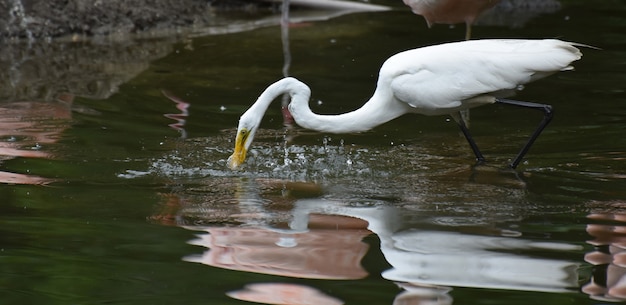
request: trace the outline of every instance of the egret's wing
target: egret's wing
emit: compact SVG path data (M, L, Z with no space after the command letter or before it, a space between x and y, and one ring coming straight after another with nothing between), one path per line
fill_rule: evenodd
M412 50L400 53L390 58L381 69L381 79L388 81L395 98L412 106L424 113L441 114L447 109L455 109L461 106L462 102L482 95L505 90L513 90L521 85L562 70L571 69L571 62L580 58L581 54L571 43L555 40L476 40L463 42L446 44Z
M415 108L417 112L429 115L446 114L451 111L455 111L480 105L478 98L473 105L462 107L464 102L479 96L505 89L514 89L518 83L496 75L483 75L475 70L456 67L446 70L439 67L425 68L413 73L407 73L397 76L391 81L390 85L395 98ZM485 99L483 103L489 103Z
M445 78L427 69L422 69L411 73L407 73L394 77L391 81L390 86L395 98L427 113L432 112L437 112L442 109L451 109L461 106L461 94L452 88L457 87L445 82Z

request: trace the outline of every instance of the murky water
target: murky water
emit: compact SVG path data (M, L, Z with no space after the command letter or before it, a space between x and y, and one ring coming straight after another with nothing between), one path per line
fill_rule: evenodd
M136 41L36 42L8 45L0 57L2 82L0 109L0 228L0 285L4 304L239 304L242 300L271 304L589 304L625 300L624 237L626 226L626 94L626 5L619 1L551 1L541 15L528 10L511 16L506 5L477 23L471 31L474 38L508 37L519 38L557 37L599 47L603 50L586 49L574 72L561 73L527 86L517 99L553 104L557 115L516 172L504 168L542 117L540 113L496 106L482 107L472 111L472 131L489 162L474 167L472 153L454 122L444 117L405 116L363 134L331 135L284 127L279 102L269 108L246 164L239 172L227 169L226 160L232 151L238 117L268 84L282 77L285 57L277 16L257 24L241 22L236 28L217 27L189 37L145 38ZM289 28L290 73L312 86L312 108L318 113L338 113L355 109L371 95L380 63L400 50L464 38L465 26L436 25L428 29L422 17L413 14L399 2L393 11L349 14L325 20L303 21Z

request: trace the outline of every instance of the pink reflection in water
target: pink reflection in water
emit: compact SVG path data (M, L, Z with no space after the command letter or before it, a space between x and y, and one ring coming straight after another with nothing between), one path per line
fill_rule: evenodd
M55 102L36 102L26 101L14 102L0 105L0 161L17 157L32 158L49 158L52 156L47 152L40 150L43 144L55 143L63 131L68 127L71 116L71 105L73 101L73 96L69 94L61 94ZM0 183L19 184L44 184L54 181L50 179L31 175L0 171Z
M204 254L185 257L184 260L227 269L284 276L302 278L327 279L358 279L367 276L367 272L361 267L360 262L368 250L368 245L361 240L371 232L366 229L367 223L362 220L350 217L331 215L310 215L309 228L307 232L297 233L292 233L287 230L275 230L268 228L242 227L222 227L190 228L196 230L203 230L208 234L201 234L190 243L209 248Z
M592 278L589 283L582 287L582 291L588 294L594 299L608 301L622 301L626 300L626 202L618 202L591 202L592 212L587 217L595 223L588 224L586 230L594 238L587 242L594 246L595 250L586 254L584 260L593 265L594 265Z
M306 286L293 284L279 283L259 283L246 285L244 289L228 292L227 295L235 299L266 304L279 304L300 305L304 304L319 305L335 305L344 304L341 300L328 296L316 289Z
M180 111L180 113L170 114L164 114L164 116L168 118L177 121L168 125L170 127L180 132L182 138L187 138L187 133L184 127L186 123L186 119L189 115L188 109L191 105L180 98L175 96L170 92L163 90L162 93L163 95L176 104L176 108Z

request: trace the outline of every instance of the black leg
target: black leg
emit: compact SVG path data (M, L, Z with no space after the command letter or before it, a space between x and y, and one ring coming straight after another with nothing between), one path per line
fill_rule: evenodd
M540 110L544 112L544 116L542 120L534 132L530 137L527 142L522 148L518 154L515 158L510 164L510 168L516 168L519 164L524 156L528 151L534 142L541 133L550 122L553 117L553 111L551 106L546 104L541 104L529 102L520 101L505 99L496 99L496 103L499 103L509 105Z
M478 163L484 163L485 159L475 142L470 133L469 130L465 124L463 119L461 117L457 118L453 116L453 117L459 126L463 134L468 142L476 157Z

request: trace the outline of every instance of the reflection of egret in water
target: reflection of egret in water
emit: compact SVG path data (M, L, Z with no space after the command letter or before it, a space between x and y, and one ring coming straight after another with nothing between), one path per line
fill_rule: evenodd
M524 238L521 233L480 225L482 220L465 217L455 217L441 205L431 212L417 212L416 208L424 209L427 204L394 204L380 200L354 198L345 200L320 199L320 187L310 183L296 183L273 180L239 178L234 181L207 179L206 196L196 200L190 194L176 214L176 224L201 233L190 243L208 248L202 255L188 255L185 260L228 269L301 278L314 278L334 280L363 278L368 273L359 265L369 247L361 240L373 233L380 239L380 252L392 267L382 273L383 278L396 283L405 290L396 296L396 305L428 300L433 304L451 304L451 297L448 293L451 287L467 287L552 292L568 292L577 289L577 263L564 259L555 259L562 253L582 250L578 245ZM292 241L287 245L280 244L284 237ZM464 227L474 233L459 233ZM247 291L251 295L267 295L263 293ZM191 192L196 195L202 191L196 188ZM457 206L450 208L456 211L464 208ZM220 189L231 194L220 194Z
M393 305L453 305L453 298L448 294L453 288L430 285L427 286L413 285L409 283L395 283L404 290L396 296L393 302Z
M475 40L461 42L442 44L405 51L397 54L386 60L381 67L375 93L360 109L337 115L321 115L313 113L308 104L311 92L308 86L294 78L284 78L267 87L256 101L240 118L235 143L235 149L228 162L230 169L237 169L245 160L247 152L269 106L277 97L287 93L291 96L290 111L299 126L317 131L340 134L366 131L406 114L439 115L451 115L457 122L479 162L486 161L458 113L471 108L495 103L543 111L545 116L509 166L515 168L553 117L550 105L510 100L501 97L506 92L508 96L519 86L561 71L572 70L571 63L581 58L582 54L577 48L578 44L554 40Z
M587 224L587 232L594 238L587 242L594 246L594 251L590 252L585 255L585 260L589 263L593 265L592 276L589 282L583 286L582 291L590 295L591 298L604 301L626 301L626 202L616 202L593 202L589 204L591 212L587 217L593 223Z
M466 23L466 32L465 39L468 40L471 38L471 27L475 20L486 10L496 5L500 0L403 0L406 5L410 7L414 13L424 17L429 27L435 24L449 24Z
M572 261L528 256L523 255L524 250L528 253L539 251L555 253L580 250L581 246L552 242L537 242L530 240L500 236L486 236L433 231L406 230L401 232L396 232L392 237L392 245L387 251L383 250L393 268L384 272L382 277L394 281L425 285L451 286L514 290L557 292L574 292L577 288L577 272L578 264Z
M581 246L552 242L543 242L524 239L511 232L497 230L486 236L427 230L421 230L417 228L406 228L407 224L402 221L403 210L390 206L354 207L341 203L316 199L304 199L297 202L293 210L304 209L311 213L330 213L358 218L368 221L368 228L380 238L381 251L392 268L384 272L382 276L391 281L426 287L434 285L441 286L523 290L529 291L566 292L577 289L577 264L571 261L551 259L549 253L544 259L540 256L525 256L523 251L535 253L539 251L557 253L567 251L580 250Z
M50 154L45 151L44 145L55 143L65 129L70 125L72 103L74 96L70 94L59 94L56 101L44 102L34 102L28 101L14 102L0 105L0 161L17 157L32 158L51 158ZM53 180L32 175L0 171L0 183L25 184L37 184L48 183Z

